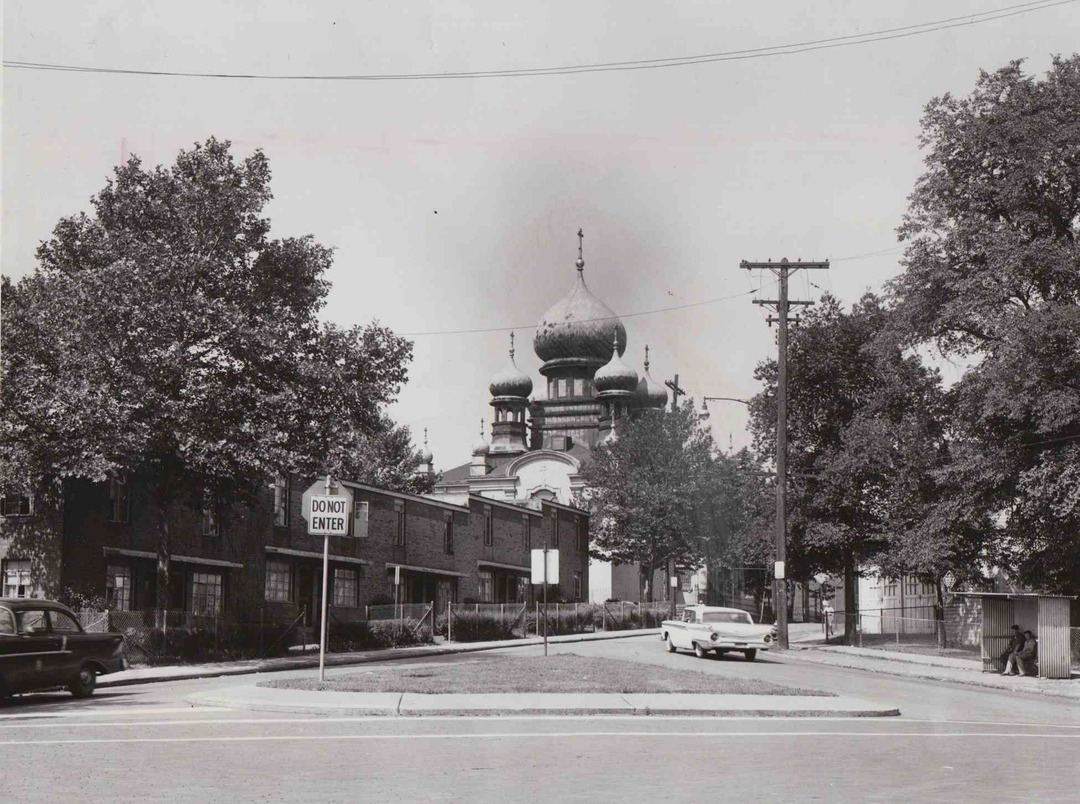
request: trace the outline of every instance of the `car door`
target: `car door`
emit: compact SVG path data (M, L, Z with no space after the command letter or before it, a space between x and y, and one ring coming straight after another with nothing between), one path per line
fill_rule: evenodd
M685 649L693 648L691 636L688 628L693 621L694 614L692 610L686 610L681 620L681 625L674 630L673 644L677 647Z
M83 657L92 651L95 637L84 633L80 624L69 613L56 609L49 609L50 629L52 636L59 639L59 654L56 660L56 671L60 678L60 683L66 684L71 683L77 678L80 664Z
M11 685L13 690L25 690L38 689L60 685L63 678L62 665L61 638L50 631L47 610L43 608L20 608L15 611L18 644L15 660L18 667L15 680Z
M9 691L14 691L21 671L21 661L18 657L23 650L22 642L17 633L15 616L11 610L5 607L0 607L0 677L6 685Z

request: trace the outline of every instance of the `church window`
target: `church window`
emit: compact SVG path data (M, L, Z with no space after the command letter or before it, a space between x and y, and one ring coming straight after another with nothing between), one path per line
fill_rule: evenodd
M395 510L396 516L395 527L392 538L392 546L399 547L405 546L406 530L406 515L404 502L400 500L395 500Z
M447 512L445 516L444 529L444 550L446 554L454 554L453 535L453 516L451 512Z
M553 546L557 548L559 547L559 522L557 510L552 510L552 519L553 541Z
M560 397L564 397L569 396L568 387L568 380L565 378L559 378L557 381L558 387L558 391L557 395Z
M523 515L522 519L523 527L523 549L528 552L531 548L531 520L529 515Z
M583 517L579 518L577 532L577 549L583 553L588 547L588 533L587 520Z
M484 546L492 546L494 541L494 526L493 514L491 506L485 506L484 542Z

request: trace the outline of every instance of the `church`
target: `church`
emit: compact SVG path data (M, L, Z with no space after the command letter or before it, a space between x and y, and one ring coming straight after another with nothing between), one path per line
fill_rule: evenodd
M482 427L469 462L444 471L429 496L448 501L466 501L471 494L537 508L542 504L573 509L578 493L585 489L579 473L592 448L611 437L619 420L641 410L664 408L668 399L667 390L649 374L648 346L644 351L644 372L640 375L622 359L627 343L626 330L619 318L587 288L585 277L581 230L575 280L568 294L549 308L536 327L532 349L543 364L539 370L547 386L537 391L531 378L515 364L514 336L511 332L508 363L493 376L489 387L491 414L490 439ZM638 601L640 594L637 566L617 566L593 560L589 568L589 598L595 602L611 598ZM431 471L432 453L424 446L421 471Z

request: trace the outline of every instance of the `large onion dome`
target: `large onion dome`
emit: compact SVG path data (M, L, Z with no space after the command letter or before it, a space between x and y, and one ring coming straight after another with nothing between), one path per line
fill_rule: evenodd
M579 241L579 257L576 263L578 275L575 283L568 295L548 309L537 326L533 342L535 354L544 362L572 358L583 359L597 363L607 358L611 347L611 331L615 327L619 354L624 351L626 343L626 332L621 322L609 308L592 294L586 285L583 275L584 262ZM579 239L584 236L579 229Z
M597 370L594 376L594 386L598 394L608 391L614 391L635 392L638 386L638 376L635 370L622 361L619 352L618 331L610 342L612 353L610 361Z
M494 376L489 386L490 393L494 397L504 397L508 396L528 398L532 392L533 386L532 379L517 366L514 359L515 350L513 346L515 334L511 333L511 346L509 352L509 363Z
M666 407L668 400L667 391L663 384L659 383L652 378L649 372L649 348L646 344L645 351L644 374L639 381L636 392L636 397L639 408L647 408L660 409Z

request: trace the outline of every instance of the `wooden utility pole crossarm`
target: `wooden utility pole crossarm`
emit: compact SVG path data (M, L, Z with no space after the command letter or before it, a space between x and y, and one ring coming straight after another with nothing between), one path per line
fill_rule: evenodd
M783 650L789 647L786 590L786 462L787 440L786 426L788 381L787 374L787 358L789 311L792 306L808 306L814 302L788 300L788 281L791 274L800 269L829 269L829 262L790 262L785 258L778 263L741 261L740 267L747 270L770 270L777 276L779 281L779 298L775 300L754 300L755 304L772 307L778 315L768 318L770 326L775 320L779 325L778 348L776 469L777 481L774 587L773 600L777 621L778 647Z

